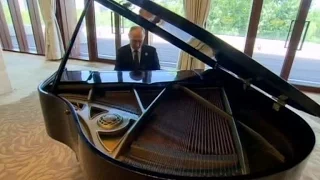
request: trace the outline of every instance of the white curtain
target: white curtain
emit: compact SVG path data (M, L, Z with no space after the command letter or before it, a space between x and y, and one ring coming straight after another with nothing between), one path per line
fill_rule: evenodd
M55 16L56 8L56 0L38 0L42 16L45 23L45 41L46 39L45 47L45 51L46 59L49 60L59 60L63 57L64 53L63 43L60 32L57 20Z
M185 16L188 20L201 27L204 27L206 21L209 13L210 8L211 0L184 0L184 4ZM192 56L182 51L181 50L180 54L178 66L177 68L180 70L200 69L204 69L206 65ZM188 43L190 45L196 49L201 51L211 57L213 53L211 49L200 41L194 38L191 38Z
M0 83L1 81L0 90L0 95L3 94L13 91L12 90L10 82L6 69L4 62L3 54L1 44L0 46Z

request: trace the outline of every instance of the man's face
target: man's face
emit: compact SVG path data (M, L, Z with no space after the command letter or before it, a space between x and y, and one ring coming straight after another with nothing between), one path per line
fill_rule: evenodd
M140 49L143 43L144 39L144 33L142 29L140 28L134 30L129 33L130 44L133 49L136 50Z

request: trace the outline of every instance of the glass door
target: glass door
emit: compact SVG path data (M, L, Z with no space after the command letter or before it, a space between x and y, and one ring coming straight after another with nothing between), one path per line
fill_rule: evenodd
M84 60L98 61L102 62L115 63L117 49L123 45L129 42L128 37L123 35L128 33L129 29L133 24L131 21L127 21L118 14L115 13L111 10L103 6L99 2L94 1L94 3L88 7L88 13L83 21L72 52L71 57ZM66 1L60 0L59 5L61 9L58 20L60 20L63 33L66 44L68 44L74 29L88 0L80 0ZM122 3L122 0L116 0L117 2ZM121 43L121 38L123 40Z
M116 55L117 49L130 43L128 35L131 27L136 25L135 23L117 14L95 2L95 19L97 39L97 45L99 60L116 60ZM158 53L159 60L162 67L175 68L179 56L180 50L174 46L167 42L161 38L149 32L146 32L146 38L144 43L152 46L156 48ZM183 16L183 0L177 0L173 1L165 0L155 0L155 2ZM140 7L123 0L115 0L122 4L138 15L140 11ZM163 27L163 24L159 25Z
M9 6L7 0L1 0L0 4L1 3L4 16L9 30L9 34L12 42L13 47L14 48L10 50L20 51L19 45L18 42L17 37L13 23L13 22L10 11Z
M88 48L87 33L86 20L85 18L83 22L82 22L80 30L76 40L74 52L73 50L73 57L76 58L81 58L87 60L88 60L89 55ZM76 8L76 21L74 21L74 25L76 25L76 24L80 18L82 12L84 8L85 2L84 0L76 0L74 1Z
M157 51L160 63L162 69L176 69L179 58L180 53L180 49L168 42L164 39L160 37L155 34L149 33L149 44L157 49ZM154 0L154 2L179 15L183 17L184 17L184 7L183 0ZM165 30L176 35L180 35L179 38L184 40L187 42L188 39L190 39L189 35L181 31L181 30L162 20L159 20L158 25L159 26L163 28Z
M39 19L40 14L38 6L36 0L0 0L0 38L4 49L9 50L18 51L26 53L44 54L44 37L41 32L40 17Z
M229 1L223 0L211 0L211 7L207 21L207 25L206 29L210 32L226 42L241 51L244 51L246 36L248 28L251 10L252 4L252 0L227 0Z
M284 62L287 51L288 44L290 39L290 35L293 29L294 21L296 19L299 8L300 0L288 0L284 1L274 0L264 0L261 15L257 36L252 57L261 64L279 76Z
M121 46L122 46L126 45L130 43L129 40L129 35L128 37L129 31L131 27L136 25L135 23L121 16L120 18L119 16L120 26L119 33L121 37ZM130 5L129 9L131 9L134 13L139 14L140 7L137 6L132 4L133 5Z
M320 88L320 51L319 53L320 47L320 0L313 0L306 20L302 37L297 51L294 60L292 68L290 73L289 80L290 83L299 85L315 87Z
M117 32L115 21L117 14L116 14L112 11L96 2L94 2L95 18L96 30L97 46L98 58L104 60L102 59L115 60L116 58L116 51L117 47L116 42L116 30Z
M166 69L175 68L179 55L180 50L174 46L158 36L149 32L146 32L146 38L144 43L152 46L156 48L157 50L158 55L161 67L161 68ZM119 32L121 35L121 47L130 43L129 40L128 36L130 28L131 27L136 25L136 24L129 20L123 17L120 17L120 28ZM164 0L157 0L153 1L163 6L172 11L176 12L183 17L183 13L182 9L183 5L182 0L176 0L172 1ZM171 32L172 32L172 27L168 25L168 23L163 22L159 22L158 25L163 28ZM132 4L129 8L136 14L140 14L140 10L141 8L137 6ZM176 33L181 33L182 35L181 31ZM150 16L152 16L151 13Z
M36 53L37 51L36 45L35 43L35 39L32 27L30 16L26 0L22 0L18 1L21 14L23 23L23 27L24 27L27 38L27 42L29 47L29 52Z

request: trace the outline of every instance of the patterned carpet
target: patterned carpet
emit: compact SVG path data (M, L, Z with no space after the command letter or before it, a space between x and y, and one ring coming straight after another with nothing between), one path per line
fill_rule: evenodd
M76 160L74 153L66 146L59 143L53 140L47 136L43 119L41 112L39 100L37 93L34 93L18 102L7 105L0 106L0 180L7 180L65 180L70 179L79 180L83 179L80 167Z
M37 93L32 93L31 95L17 102L7 105L0 106L0 180L69 180L82 180L83 178L80 167L76 160L74 153L66 146L53 140L47 136L40 107L39 100ZM317 140L317 144L311 156L310 157L305 170L301 179L306 180L320 180L320 144ZM304 117L313 128L318 140L320 137L320 128L319 119L305 114L305 113L297 112Z

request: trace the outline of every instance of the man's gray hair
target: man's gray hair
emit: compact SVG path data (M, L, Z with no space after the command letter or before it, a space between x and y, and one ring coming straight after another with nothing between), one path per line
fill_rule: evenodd
M144 27L143 29L141 26L132 26L129 31L129 34L133 31L137 29L141 29L144 35L145 33Z

